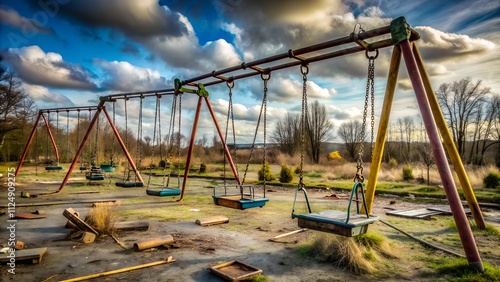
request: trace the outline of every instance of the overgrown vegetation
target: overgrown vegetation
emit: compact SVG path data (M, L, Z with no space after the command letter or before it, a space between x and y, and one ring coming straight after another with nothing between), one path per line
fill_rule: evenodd
M413 172L413 168L409 165L407 165L402 168L403 181L409 181L414 179Z
M487 174L483 179L484 186L487 188L498 188L500 185L500 174L493 172L491 172Z
M85 218L85 222L91 226L102 235L113 235L115 232L115 226L118 221L117 213L108 206L104 205L97 205L89 210Z
M284 164L281 167L280 175L279 180L282 183L290 183L293 179L295 176L295 175L291 168L288 166Z
M270 164L267 162L266 161L261 167L258 172L258 180L263 181L271 181L275 179L271 171Z
M467 282L471 281L478 282L491 282L500 281L500 268L487 263L483 263L484 271L485 272L481 273L472 269L464 258L459 258L444 256L427 256L422 258L427 264L441 276L443 280L455 282ZM435 275L437 274L433 272L423 275L426 276Z

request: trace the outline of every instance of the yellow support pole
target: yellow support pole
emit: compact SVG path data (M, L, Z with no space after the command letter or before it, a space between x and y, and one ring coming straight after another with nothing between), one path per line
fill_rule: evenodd
M422 58L415 43L412 43L413 51L417 64L420 73L422 78L426 94L437 126L443 141L458 177L470 210L476 224L479 229L486 229L485 221L476 198L462 162L447 126L446 122L432 87L428 74L425 69Z
M371 213L374 199L376 186L384 149L391 108L397 82L401 57L401 50L399 46L394 46L388 76L386 90L381 115L374 149L370 167L370 172L365 194L368 212Z

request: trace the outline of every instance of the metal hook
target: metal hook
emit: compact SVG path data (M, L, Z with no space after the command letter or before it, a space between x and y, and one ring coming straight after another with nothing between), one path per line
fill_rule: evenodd
M376 49L372 52L376 52L375 55L376 56L369 56L369 51L367 50L365 51L365 55L367 59L376 59L378 57L379 53L378 49Z

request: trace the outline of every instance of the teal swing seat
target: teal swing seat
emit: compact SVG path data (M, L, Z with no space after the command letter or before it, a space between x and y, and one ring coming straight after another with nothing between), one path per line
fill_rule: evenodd
M255 188L251 185L236 185L235 188L238 189L239 187L239 193L227 193L227 187L224 187L224 194L217 194L216 191L217 187L214 188L214 193L212 197L215 205L218 205L231 208L243 210L248 208L263 207L270 200L265 197L256 197L254 192ZM246 187L249 191L244 191Z
M90 181L100 181L105 180L104 174L103 173L100 167L94 166L92 166L89 172L86 173L86 179Z
M132 181L131 178L131 172L135 171L133 170L129 170L128 173L126 180L120 182L116 182L115 185L118 187L127 188L144 187L144 183L140 181Z
M45 169L47 171L59 171L64 169L64 167L63 166L49 165L51 166L46 166Z
M311 213L311 210L306 190L302 187L296 190L294 204L292 214L292 218L298 218L298 226L302 228L306 228L349 237L360 235L366 233L368 229L368 225L378 220L378 216L371 216L367 214L360 214L358 195L358 188L361 194L364 208L366 212L367 210L363 188L363 185L360 181L354 184L349 201L347 212L331 210ZM303 190L309 213L303 214L295 214L295 206L297 195L299 190ZM356 195L356 206L357 214L353 215L350 213L351 205L354 195Z
M146 191L147 195L154 196L178 196L181 194L181 190L176 188L169 188L165 187L167 188L157 189L147 189Z
M109 163L102 163L101 162L100 167L104 172L114 172L115 170L118 166L117 164Z

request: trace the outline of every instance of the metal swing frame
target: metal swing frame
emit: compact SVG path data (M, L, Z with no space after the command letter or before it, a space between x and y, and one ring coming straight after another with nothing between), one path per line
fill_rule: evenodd
M456 172L466 199L477 226L481 229L485 228L484 220L470 183L438 103L420 54L414 41L419 39L420 35L409 26L404 18L400 17L392 21L390 25L358 33L354 32L347 36L283 53L216 71L211 72L179 82L176 79L175 88L171 89L122 94L117 95L143 95L147 93L155 93L186 89L190 92L198 94L199 98L189 148L180 201L184 195L198 120L202 102L204 97L215 123L215 117L207 98L208 94L205 87L232 80L241 79L303 64L316 62L355 53L375 50L389 47L393 48L382 112L372 160L370 167L370 174L366 191L366 199L368 214L372 208L376 184L381 163L392 102L397 84L400 61L403 56L416 97L436 162L448 201L470 266L480 271L484 270L477 247L454 182L444 149L448 151L451 161ZM99 108L115 95L100 98ZM336 47L335 50L318 55L319 51ZM183 86L199 87L197 90L181 87ZM223 137L217 123L218 135ZM282 61L275 66L270 63ZM74 168L72 163L68 173ZM233 172L236 176L236 171L233 166ZM60 189L66 184L66 179ZM306 59L305 54L311 55ZM227 155L227 147L224 145ZM226 76L231 73L235 75ZM80 149L77 154L81 153Z

